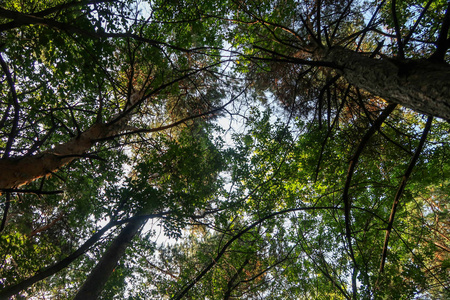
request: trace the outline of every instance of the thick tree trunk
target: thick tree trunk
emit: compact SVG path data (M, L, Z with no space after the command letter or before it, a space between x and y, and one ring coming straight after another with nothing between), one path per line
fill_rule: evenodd
M129 104L123 115L120 114L113 118L111 122L104 124L96 123L78 136L64 143L55 146L53 149L30 156L18 158L12 158L0 159L0 190L7 189L16 188L22 185L27 184L41 177L51 174L70 162L86 154L96 141L117 135L125 130L129 121L131 111L127 108L131 108L134 104L142 99L143 95L140 93L136 93L131 96Z
M374 59L360 53L338 47L330 49L325 55L324 59L337 65L342 75L352 84L390 102L396 103L421 113L442 118L446 120L450 120L450 65L443 63L437 63L427 60L412 60Z
M96 266L86 280L73 300L93 300L98 298L119 260L124 254L132 239L137 233L142 225L145 223L146 219L140 219L128 223L105 252Z
M85 154L91 147L96 139L107 136L109 132L108 128L104 125L100 124L96 124L80 135L65 143L57 145L54 149L35 155L21 158L9 158L0 160L0 189L6 189L15 188L33 181L39 178L56 171L63 166L73 160Z

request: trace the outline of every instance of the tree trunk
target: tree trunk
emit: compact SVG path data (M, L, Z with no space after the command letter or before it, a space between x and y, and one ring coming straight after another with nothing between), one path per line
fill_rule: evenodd
M0 292L0 300L7 300L16 294L23 290L28 288L35 283L55 274L68 266L79 257L83 254L102 237L105 232L106 232L112 227L116 225L116 221L111 221L96 233L90 238L80 247L74 252L67 257L51 266L41 271L39 271L34 275L16 284L11 286L7 286L2 290Z
M8 158L0 160L0 189L8 189L15 188L33 181L56 171L76 158L83 157L92 146L96 139L106 138L113 135L109 127L103 124L95 124L77 137L65 143L57 145L54 149L31 156L20 158Z
M397 60L385 58L381 59L373 59L361 53L338 47L333 47L326 54L322 54L324 60L336 64L340 70L340 73L352 84L390 102L396 103L421 113L442 118L446 120L450 120L450 66L445 63L437 63L427 60Z
M9 158L0 160L0 189L6 189L15 188L33 181L57 170L74 159L83 155L90 149L93 144L93 140L105 135L106 129L100 124L96 124L83 133L79 136L65 143L57 145L54 149L31 156L20 158Z
M103 255L98 263L86 280L73 300L93 300L98 298L119 260L124 254L132 239L137 233L142 225L145 223L146 219L138 219L127 224Z
M53 149L39 153L35 155L25 157L0 159L0 190L16 188L22 185L27 184L41 177L45 176L54 172L75 159L84 156L97 140L114 136L124 131L130 118L132 106L143 98L143 93L134 93L130 98L129 104L123 113L114 117L111 122L104 124L98 123L93 125L78 136L64 143L55 146Z

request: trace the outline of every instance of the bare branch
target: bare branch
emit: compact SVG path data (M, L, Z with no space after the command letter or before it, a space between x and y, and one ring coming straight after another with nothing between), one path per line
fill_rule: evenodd
M427 136L432 124L433 118L432 116L429 116L420 140L419 144L413 157L411 160L409 165L402 178L402 180L397 190L393 203L386 231L385 239L382 253L382 257L379 272L380 273L384 272L384 267L387 255L388 246L390 234L392 229L395 216L396 210L399 204L400 199L406 186L406 184L419 157L426 140Z
M430 6L434 1L435 0L429 0L419 16L415 22L413 26L404 40L404 45L406 45L409 41L414 33L421 20L427 11Z
M399 23L396 10L396 0L392 0L391 5L391 11L394 23L395 30L398 48L398 54L401 59L404 59L404 49L401 34Z
M450 3L449 1L447 8L439 35L437 42L437 48L435 52L431 55L430 59L433 60L441 62L444 61L446 53L450 46L450 40L448 37L448 35L450 27Z
M14 117L12 127L9 135L4 154L3 153L3 158L9 157L9 153L16 135L19 119L19 114L20 108L18 100L14 82L10 71L6 63L3 58L0 52L0 63L5 74L9 85L10 86L11 94L13 102L14 110Z

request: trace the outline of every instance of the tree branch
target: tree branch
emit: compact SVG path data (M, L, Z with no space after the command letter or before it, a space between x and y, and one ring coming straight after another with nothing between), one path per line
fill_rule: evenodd
M39 233L47 230L53 226L60 220L63 218L65 213L64 212L60 212L58 216L49 223L34 230L29 234L28 233L28 237L31 237Z
M47 18L40 17L39 15L33 14L28 14L0 8L0 17L7 19L12 19L15 21L4 24L0 24L0 32L25 25L30 25L34 24L43 25L63 31L73 33L92 38L128 38L143 42L144 42L153 46L164 46L176 50L188 53L207 49L211 49L211 47L199 47L191 49L187 49L159 41L144 37L140 35L127 32L120 32L112 33L96 31L89 31L70 24L64 23Z
M235 96L228 102L221 106L205 112L187 117L167 125L146 129L145 128L137 129L120 133L115 135L109 136L105 138L97 139L96 142L113 139L122 136L141 133L148 133L157 132L173 128L186 122L192 120L200 118L205 116L212 115L222 110L227 106L234 101L241 95L244 93L245 89Z
M6 193L6 197L4 210L2 220L0 227L0 231L1 233L4 229L6 224L8 212L10 207L10 193Z
M249 59L265 61L280 62L312 66L318 66L329 67L335 69L341 69L338 65L332 62L327 61L313 60L307 60L289 56L271 50L255 45L252 46L257 49L258 49L273 55L273 57L260 57L244 55L244 57Z
M382 257L379 270L379 273L383 273L388 249L388 245L390 234L392 229L395 216L396 210L399 204L400 199L406 186L406 184L419 157L426 140L428 132L429 132L432 124L433 117L428 117L428 118L418 146L414 155L410 162L410 163L402 178L402 180L397 190L393 203L386 231L385 239L383 248L382 253Z
M64 259L41 271L39 271L34 275L16 284L7 287L0 291L0 300L8 300L12 296L29 287L35 283L55 274L56 273L65 268L91 248L108 230L115 226L130 222L134 222L145 219L161 217L170 213L171 212L165 212L161 213L135 216L121 221L115 220L111 221L93 235L81 246L74 252Z
M421 20L427 11L430 6L434 1L435 0L429 0L419 16L415 22L413 26L404 40L404 45L406 45L409 41L414 33Z
M443 62L445 58L446 53L450 46L450 40L448 39L448 35L450 27L450 3L449 1L447 8L439 35L436 45L437 47L436 51L430 56L430 60L438 61L439 62Z
M404 59L404 50L403 45L400 28L398 19L396 11L396 0L392 0L391 5L391 11L393 19L395 30L398 48L398 53L400 58L403 59Z
M5 151L3 154L3 158L9 157L9 153L16 135L19 119L19 114L20 108L18 100L14 82L10 71L6 63L3 58L0 52L0 63L4 72L6 76L7 81L10 87L13 102L14 110L14 117L12 127L6 144Z
M230 239L221 249L213 260L184 288L176 295L171 299L182 299L195 284L205 275L209 272L225 253L228 247L230 247L233 242L252 229L267 220L276 216L287 213L291 212L300 211L312 210L331 209L340 210L341 208L333 206L325 206L323 207L305 207L289 209L273 213L261 218L239 232Z
M350 161L345 184L343 192L343 198L345 218L345 233L347 241L349 248L350 255L354 265L357 265L353 250L352 242L351 223L350 213L351 207L351 200L349 194L349 190L351 185L352 177L354 173L358 160L363 150L370 139L374 133L378 130L389 115L395 109L397 105L395 104L389 104L383 112L379 116L372 125L363 137L360 142L357 148Z
M346 90L343 97L341 104L338 109L331 125L327 132L327 133L322 143L318 160L316 167L314 178L314 182L317 182L318 177L322 160L324 150L328 140L330 137L334 128L338 121L340 113L344 106L345 105L349 90L350 90L350 85L349 85ZM332 79L334 83L338 78L338 75Z
M18 189L0 189L1 192L14 193L32 194L41 195L46 195L61 194L65 192L63 190L47 191L38 190Z

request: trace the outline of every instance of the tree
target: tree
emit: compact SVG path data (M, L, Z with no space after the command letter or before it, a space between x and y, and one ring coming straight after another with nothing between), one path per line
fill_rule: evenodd
M125 204L128 200L111 197L119 192L124 173L123 165L138 163L126 157L139 157L142 145L157 147L161 151L166 151L154 133L161 131L174 137L187 125L193 127L196 119L204 121L218 112L222 95L215 76L220 62L218 57L202 55L210 50L187 31L176 29L197 24L195 20L179 24L167 23L158 7L162 9L163 3L155 3L153 16L145 16L140 12L149 7L132 1L53 1L42 3L31 1L9 1L1 6L1 29L3 37L1 59L4 83L2 87L2 150L0 184L4 199L2 231L3 254L6 258L2 273L2 285L13 285L67 256L76 259L90 248L85 248L72 257L71 252L98 227L97 220L106 219L115 221L125 217L124 213L130 216L140 204ZM172 36L161 32L173 31ZM131 145L141 145L132 149Z
M237 137L239 151L234 160L237 164L233 178L234 191L228 206L238 208L206 225L206 233L194 235L194 240L213 250L192 251L198 246L188 243L186 248L176 248L167 254L163 261L181 260L182 270L198 270L196 275L177 274L176 278L163 280L177 284L187 276L188 280L175 295L176 299L182 291L191 297L208 295L212 290L217 297L227 290L223 281L233 276L223 274L224 270L231 269L228 274L239 271L247 254L257 249L251 258L257 260L261 278L254 282L242 279L242 284L251 285L244 295L235 290L233 295L253 299L268 297L272 299L330 297L349 299L353 298L398 297L412 298L418 295L441 298L448 294L448 268L433 257L438 249L427 241L430 236L424 228L424 218L435 218L435 213L424 213L425 206L418 202L429 184L426 168L437 169L442 164L430 165L430 157L441 156L431 143L422 150L422 159L415 163L416 174L408 179L408 187L401 198L389 245L387 270L379 271L392 202L397 198L410 158L397 150L398 145L385 142L382 135L374 135L365 151L360 154L358 167L349 190L351 197L351 221L349 233L342 194L348 177L348 161L354 154L354 149L349 143L354 137L354 126L350 125L336 132L321 153L321 142L327 133L323 128L307 129L310 124L297 124L300 135L296 137L291 135L282 122L271 124L269 114L254 117L248 134ZM394 122L383 128L386 135L412 150L421 146L419 133L398 121L406 116L398 112ZM326 163L315 180L315 173L319 155ZM427 138L431 142L443 135L435 126L435 132ZM220 238L211 239L210 230L218 231ZM243 243L247 238L260 241L255 245ZM226 254L238 256L227 260ZM230 249L239 245L239 250L235 252ZM446 178L441 172L437 177ZM257 228L256 233L249 230Z
M82 297L94 285L96 298L112 299L173 298L244 298L248 299L327 298L448 298L449 255L447 211L448 185L448 61L450 10L446 1L293 1L46 1L11 1L0 6L2 93L0 184L4 199L1 244L1 297L51 296L62 298ZM218 115L241 124L231 141L218 138L225 132L213 124ZM172 240L170 245L156 242L157 227L140 229L151 218Z
M251 1L245 2L231 1L230 5L235 9L230 21L236 24L234 35L238 37L235 43L243 48L244 56L257 62L258 68L264 75L269 67L272 80L281 81L279 87L287 88L300 80L317 83L324 81L324 90L333 86L340 76L350 83L377 96L420 112L448 119L440 105L444 106L448 97L443 95L447 89L448 66L445 61L448 48L448 21L449 15L446 2L409 2L383 1L368 7L353 1L308 1L301 3L297 1ZM292 65L291 71L295 73L290 75L283 72L286 65ZM408 27L410 18L416 18L412 25Z
M447 89L447 80L433 79L433 83L426 81L432 78L427 72L433 69L432 74L448 73L448 25L450 10L446 2L415 2L383 1L369 7L353 1L282 1L276 2L254 1L231 1L235 12L223 19L234 24L233 33L235 44L241 51L239 70L246 72L248 79L255 81L256 89L269 91L293 113L311 121L311 127L327 125L326 137L315 137L323 140L322 144L317 146L320 153L316 158L313 182L320 182L321 174L331 162L325 151L329 145L343 129L351 138L342 142L353 145L354 150L343 156L349 161L342 186L341 204L344 210L344 222L337 225L345 231L334 235L344 237L350 263L339 268L352 282L347 282L352 288L343 286L338 290L346 298L361 298L357 288L358 282L365 282L366 298L381 294L379 285L383 280L383 260L387 251L391 222L395 218L396 204L421 152L421 146L414 150L416 154L402 175L403 179L397 190L397 196L380 193L381 198L390 197L395 198L387 228L378 280L372 284L370 277L377 273L369 269L371 256L367 242L368 229L364 229L361 237L357 228L371 228L371 221L367 221L366 225L355 225L362 220L372 220L366 215L358 220L357 208L379 207L371 196L362 194L358 197L353 186L365 178L372 180L376 173L368 169L370 164L363 166L363 153L369 151L383 152L379 145L386 149L385 142L380 141L374 145L375 134L379 134L389 142L397 146L399 150L412 155L412 148L385 132L385 122L400 132L405 130L392 125L391 119L402 120L395 111L396 103L417 111L449 120L438 103L445 105L447 97L441 98L430 90L441 92ZM343 276L334 281L326 269L336 270L337 266L325 267L315 264L321 273L336 285ZM413 293L414 288L402 290L396 284L391 293ZM432 275L443 290L449 290L444 280ZM383 213L369 209L369 212L383 220ZM330 179L343 178L337 175L328 174L327 185ZM356 205L360 198L368 198L362 205ZM392 173L394 169L390 168L386 176ZM391 104L387 105L380 98L386 100ZM429 128L423 134L425 140ZM390 283L392 279L386 279L384 283ZM334 170L340 169L334 165Z

